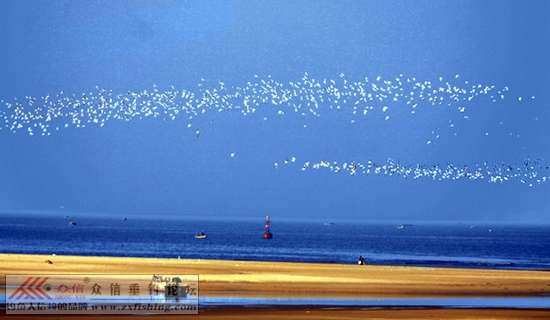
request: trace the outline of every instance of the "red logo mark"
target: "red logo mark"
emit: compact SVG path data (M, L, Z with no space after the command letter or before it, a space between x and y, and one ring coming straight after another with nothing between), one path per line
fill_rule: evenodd
M11 299L15 298L16 299L50 299L52 298L46 293L42 287L43 284L47 281L48 277L29 277L26 281L21 284L9 297Z

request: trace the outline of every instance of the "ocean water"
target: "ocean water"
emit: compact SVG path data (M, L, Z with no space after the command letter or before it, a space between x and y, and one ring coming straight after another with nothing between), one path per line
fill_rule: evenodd
M240 221L154 219L130 218L126 221L121 218L110 218L84 217L75 219L77 224L73 227L65 217L44 217L2 216L0 220L0 253L32 253L49 254L153 257L252 260L345 263L355 263L359 255L366 257L368 263L404 265L550 270L550 226L532 225L418 224L399 229L396 224L366 224L274 221L272 240L262 240L263 219ZM209 237L204 240L197 240L192 236L199 231L205 231Z
M236 305L252 307L265 306L314 306L337 307L414 307L476 308L527 308L546 309L550 308L550 298L546 297L458 297L436 298L342 298L271 298L231 297L213 297L207 296L200 298L199 304L203 307L209 307L232 306Z

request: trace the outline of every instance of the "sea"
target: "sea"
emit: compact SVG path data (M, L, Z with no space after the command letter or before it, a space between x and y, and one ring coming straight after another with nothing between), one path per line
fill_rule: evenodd
M98 256L116 256L248 260L336 263L355 264L359 256L365 257L368 264L509 269L550 270L550 225L533 225L445 223L415 224L400 225L391 223L312 222L280 221L274 220L272 228L273 240L262 239L263 227L263 218L247 220L181 219L148 217L144 218L101 217L13 216L0 216L0 253L15 253ZM200 231L207 233L208 239L196 240L193 235Z

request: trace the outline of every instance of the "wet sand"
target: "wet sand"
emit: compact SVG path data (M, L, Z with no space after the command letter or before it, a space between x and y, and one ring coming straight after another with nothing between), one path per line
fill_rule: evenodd
M152 320L165 320L186 319L209 320L207 319L222 320L263 319L267 320L308 319L327 320L331 319L354 320L364 319L375 320L401 319L438 320L442 319L455 320L461 319L484 320L513 320L550 319L550 312L543 310L483 309L380 309L374 310L342 308L321 309L317 308L295 308L273 309L269 308L259 309L235 308L213 310L203 310L197 315L163 315L147 316L146 318ZM54 319L64 319L81 320L92 319L92 316L81 315L75 316L65 316L54 315L26 316L22 315L12 316L0 314L0 319L12 320L43 319L47 320ZM144 318L139 316L122 315L114 316L101 316L100 319L126 320Z

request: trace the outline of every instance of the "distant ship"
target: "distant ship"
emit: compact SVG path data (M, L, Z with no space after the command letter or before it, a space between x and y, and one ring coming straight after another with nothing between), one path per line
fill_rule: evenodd
M205 239L207 238L207 234L201 231L202 232L197 233L194 235L195 239Z
M271 226L271 224L269 216L266 216L265 219L265 224L264 226L265 230L262 236L263 239L272 239L273 236L270 230Z

